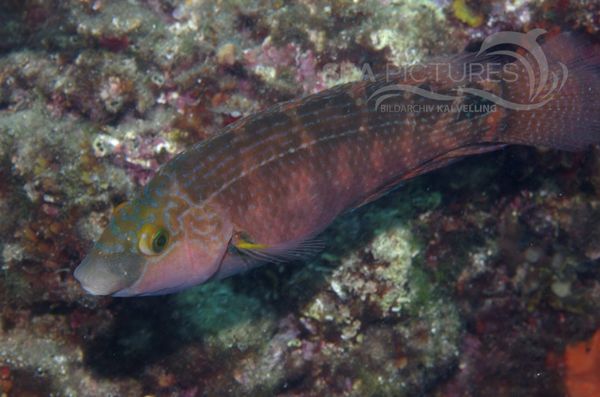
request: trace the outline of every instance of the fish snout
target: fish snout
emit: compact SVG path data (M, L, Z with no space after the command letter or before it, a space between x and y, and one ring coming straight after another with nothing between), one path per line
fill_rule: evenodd
M79 266L74 270L74 276L79 282L84 290L93 295L110 295L115 293L130 286L137 281L142 273L143 260L138 255L128 254L104 255L97 252L92 252L86 256Z

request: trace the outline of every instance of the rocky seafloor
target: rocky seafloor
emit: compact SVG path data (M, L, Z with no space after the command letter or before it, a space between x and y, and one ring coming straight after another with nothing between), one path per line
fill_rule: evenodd
M0 396L498 396L600 396L600 151L571 153L516 147L466 160L414 180L376 202L341 217L323 236L327 249L306 263L269 265L235 277L164 297L120 299L85 295L71 273L107 223L113 208L131 196L167 160L193 143L211 136L229 123L275 103L357 79L364 63L399 65L459 52L499 30L577 31L593 40L600 40L600 5L594 1L450 0L306 1L98 0L6 0L0 3L0 370Z

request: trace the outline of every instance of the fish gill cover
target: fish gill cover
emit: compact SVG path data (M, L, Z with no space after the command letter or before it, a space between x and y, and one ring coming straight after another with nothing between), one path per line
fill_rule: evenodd
M379 200L341 216L320 238L326 249L299 263L270 264L243 274L164 297L121 299L87 296L72 274L113 216L176 154L212 137L239 119L285 101L390 70L401 71L485 47L498 32L537 37L542 29L557 38L562 32L586 43L598 42L598 4L584 1L445 1L225 2L149 0L118 2L103 0L7 1L0 4L0 277L0 393L9 396L69 395L76 396L137 395L171 396L272 395L441 396L494 395L585 396L599 381L586 369L598 359L593 345L599 324L600 192L600 153L597 148L574 153L518 147L471 158L412 180ZM493 100L538 103L551 91L570 105L561 122L544 112L537 120L559 133L597 115L580 113L590 103L570 101L568 84L560 90L565 72L576 78L594 69L569 56L578 45L543 52L550 64L545 77L537 57L529 58L520 43L488 49L513 52L529 61L537 84L520 85L521 97L471 96L458 115L469 123L484 106L508 107ZM382 105L393 104L407 92L395 88L375 95ZM264 243L240 233L237 246L258 248ZM509 64L507 54L498 54L484 63ZM438 94L430 84L418 88ZM583 128L570 138L594 131ZM581 138L561 144L581 145Z

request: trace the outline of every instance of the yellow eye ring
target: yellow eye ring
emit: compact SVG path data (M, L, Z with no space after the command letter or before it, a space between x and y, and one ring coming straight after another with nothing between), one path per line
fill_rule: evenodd
M141 253L148 256L160 254L167 246L169 242L169 232L163 227L152 224L145 224L138 233L138 248Z

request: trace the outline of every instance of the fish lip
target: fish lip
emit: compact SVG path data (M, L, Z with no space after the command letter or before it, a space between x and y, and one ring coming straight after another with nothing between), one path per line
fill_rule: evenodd
M98 296L103 296L110 295L115 291L108 291L100 289L96 289L92 286L84 282L74 274L75 278L79 281L81 288L87 293L91 295Z
M97 296L109 295L116 291L107 290L95 287L89 283L87 279L82 273L84 273L81 263L75 270L73 274L74 278L79 282L81 287L89 294Z
M137 255L123 253L111 255L105 255L96 250L92 250L84 259L75 270L73 274L74 278L78 281L83 289L90 294L98 296L111 295L129 287L137 281L141 273L142 261Z

